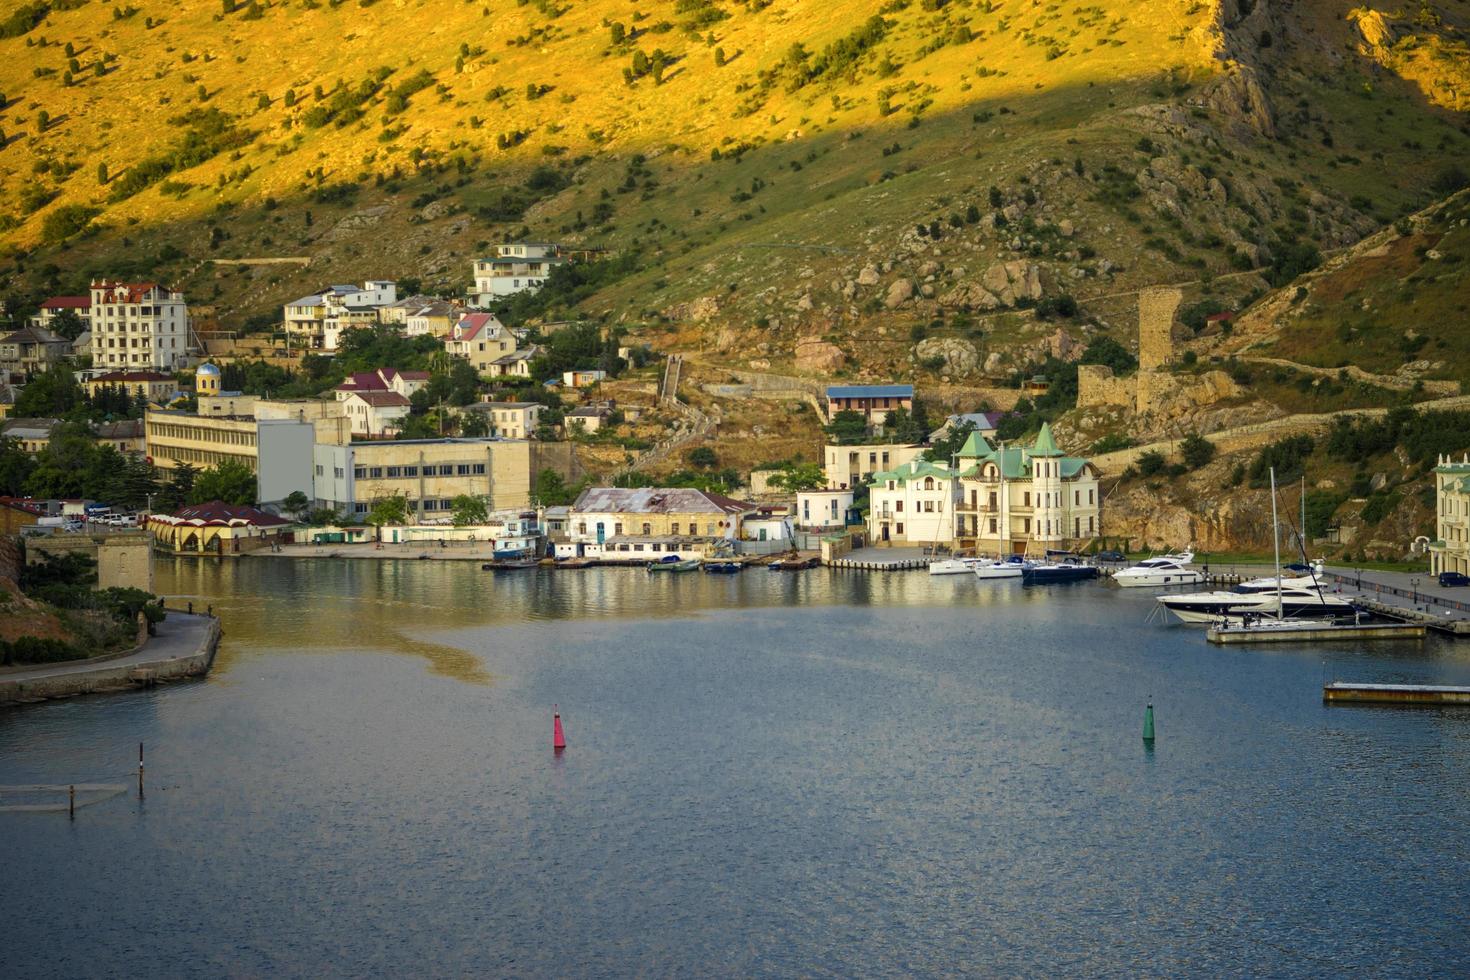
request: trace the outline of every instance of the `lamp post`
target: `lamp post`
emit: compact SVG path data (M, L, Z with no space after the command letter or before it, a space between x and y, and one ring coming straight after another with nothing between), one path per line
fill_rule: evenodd
M1411 579L1411 585L1413 594L1412 601L1416 609L1418 602L1417 591L1420 580L1416 577Z

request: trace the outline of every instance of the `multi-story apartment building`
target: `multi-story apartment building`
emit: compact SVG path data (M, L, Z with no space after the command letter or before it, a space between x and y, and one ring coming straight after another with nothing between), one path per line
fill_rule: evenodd
M52 330L57 317L64 312L69 312L77 317L84 329L90 329L91 315L91 296L53 296L40 303L39 314L32 319L32 324Z
M531 445L524 441L493 438L448 438L357 442L340 445L317 444L314 459L314 480L316 505L359 515L367 513L377 499L390 496L405 496L410 513L420 520L449 515L455 496L470 495L484 498L490 509L524 509L530 505L533 468Z
M824 447L824 470L828 489L855 489L865 485L874 474L895 469L919 457L924 451L924 446L916 444L888 443L863 445L829 444Z
M92 364L95 368L173 371L187 365L191 349L188 309L182 293L154 283L125 283L102 280L91 283L90 303Z
M919 544L929 546L953 541L956 476L947 463L937 463L915 458L894 469L873 474L869 494L869 533L872 541L881 544Z
M493 256L477 259L473 262L474 287L471 297L473 305L483 306L518 292L539 290L554 268L565 261L560 255L560 247L553 243L510 243L497 246Z
M899 408L909 411L913 409L914 387L907 384L889 385L848 385L830 386L826 389L827 421L832 422L840 411L855 411L864 416L870 427L882 427L888 413Z
M28 326L0 338L0 377L11 376L19 380L32 378L70 354L70 342L41 326Z

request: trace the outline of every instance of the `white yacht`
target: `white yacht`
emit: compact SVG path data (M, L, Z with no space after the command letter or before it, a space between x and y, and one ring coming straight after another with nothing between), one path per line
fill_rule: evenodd
M1187 567L1194 558L1194 552L1187 550L1150 558L1128 568L1120 570L1113 575L1114 582L1121 587L1156 587L1200 584L1206 578L1201 571Z
M929 575L958 575L969 574L977 565L986 563L988 559L977 557L960 557L930 563L928 569Z
M1026 561L1020 556L1013 555L1004 559L988 560L974 567L973 572L977 577L984 580L1016 578L1021 578L1026 567Z
M1275 578L1241 584L1235 590L1189 593L1161 596L1157 601L1184 623L1208 624L1223 618L1238 618L1247 613L1265 616L1316 619L1353 615L1355 606L1340 596L1327 593L1310 580L1282 580L1279 587Z

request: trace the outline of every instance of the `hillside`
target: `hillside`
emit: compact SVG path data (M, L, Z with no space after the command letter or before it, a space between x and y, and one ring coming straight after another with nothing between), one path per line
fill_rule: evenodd
M6 285L17 306L105 271L172 280L228 328L267 323L273 307L322 282L394 274L447 290L467 283L470 259L493 241L525 235L610 250L625 258L620 276L580 303L585 311L634 323L669 320L677 344L734 346L789 365L800 337L836 340L852 375L920 369L905 338L912 324L949 316L939 335L982 337L993 325L970 317L1062 292L1093 299L1101 325L1127 321L1126 302L1106 299L1141 285L1260 269L1270 280L1288 279L1305 250L1339 248L1427 201L1447 162L1470 149L1450 92L1465 4L1439 2L1423 24L1392 21L1374 48L1342 3L1100 3L1082 6L931 0L809 5L695 0L633 4L363 2L103 4L58 0L22 6L2 24L0 198ZM311 268L214 266L201 260L309 255ZM1025 341L1025 317L998 318L988 345L1000 350Z

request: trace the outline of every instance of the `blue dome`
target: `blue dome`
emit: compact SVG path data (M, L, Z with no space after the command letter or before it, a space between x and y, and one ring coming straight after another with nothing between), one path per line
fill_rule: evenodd
M219 367L210 363L204 363L199 366L196 371L196 376L208 376L217 377L221 375L221 371Z

